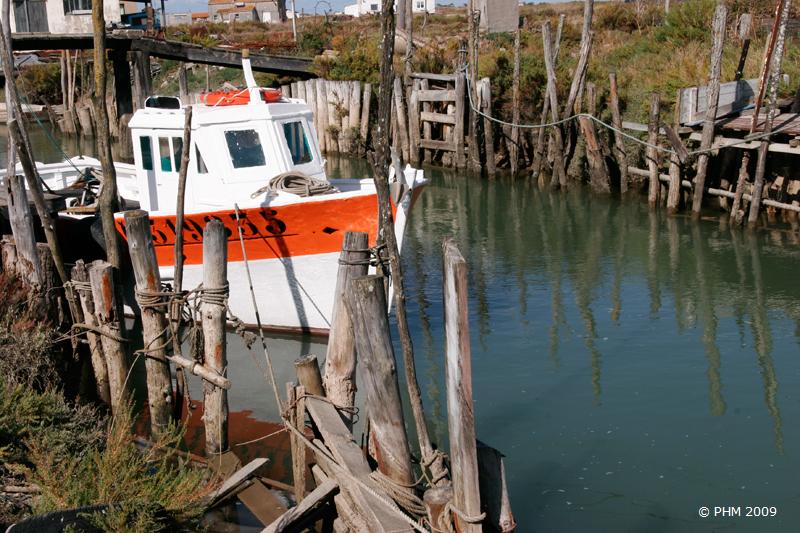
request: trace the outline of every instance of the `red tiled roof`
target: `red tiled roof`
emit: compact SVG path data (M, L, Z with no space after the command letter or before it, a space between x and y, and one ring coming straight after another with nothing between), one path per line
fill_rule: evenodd
M208 18L210 13L206 12L193 12L191 15L192 19L203 18Z

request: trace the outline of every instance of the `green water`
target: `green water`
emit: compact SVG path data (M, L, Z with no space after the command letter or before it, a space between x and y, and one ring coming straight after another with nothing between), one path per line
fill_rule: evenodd
M506 454L505 461L513 509L522 531L796 531L800 520L798 501L800 386L800 288L794 275L800 256L796 235L780 231L752 233L729 229L721 220L693 221L650 213L642 202L595 198L583 191L550 194L525 181L471 179L450 171L430 170L431 185L419 200L405 244L409 310L421 383L436 439L445 443L447 410L444 390L442 304L442 239L453 235L469 265L469 302L476 424L479 438ZM774 506L778 515L771 518L745 517L747 506ZM714 506L741 506L742 517L713 517ZM710 506L712 517L699 518L699 507Z
M439 169L427 169L431 183L414 208L404 247L409 312L419 374L433 438L446 449L446 402L444 393L441 246L444 237L455 237L469 265L469 302L476 423L479 438L504 452L512 506L521 531L615 532L620 531L795 531L800 523L799 447L800 383L800 288L795 274L800 257L799 236L786 231L745 232L728 228L723 221L712 218L698 222L649 213L643 202L596 198L579 189L565 194L538 190L531 181L502 179L490 182ZM248 410L258 419L274 419L277 412L263 377L260 350L248 351L235 336L229 346L232 411ZM292 378L293 359L308 352L324 356L324 344L312 339L268 338L280 384ZM713 517L714 506L738 506L744 516L750 506L775 507L777 517ZM331 158L327 170L334 176L369 176L363 161ZM58 161L58 153L41 132L34 139L38 161ZM68 153L91 152L89 144L61 138ZM711 518L698 517L700 506L711 507ZM0 141L0 161L6 154Z

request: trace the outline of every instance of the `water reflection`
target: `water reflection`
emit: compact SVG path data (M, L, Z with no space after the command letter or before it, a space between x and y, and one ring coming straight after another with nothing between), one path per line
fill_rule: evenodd
M430 169L433 183L420 199L405 241L412 329L418 336L418 361L424 374L434 438L443 439L442 413L441 239L454 236L468 261L477 425L499 439L492 444L506 452L513 496L526 528L599 530L622 521L617 529L659 529L659 520L672 521L672 527L703 528L683 500L695 495L701 505L701 485L714 487L715 500L751 484L757 464L790 461L789 470L800 466L785 450L797 444L798 432L786 430L782 421L800 413L791 391L800 385L800 362L797 340L800 333L799 289L790 276L800 256L789 230L749 233L728 227L724 219L699 222L648 211L646 204L594 198L582 191L551 195L523 181L483 181ZM763 486L755 496L792 485L791 477L773 471L756 475ZM646 474L662 480L667 472L683 472L691 464L692 476L682 475L667 495ZM586 483L587 494L573 493L563 508L552 502L555 491L581 490ZM589 486L589 472L599 464L606 471ZM707 465L716 460L728 466L724 472ZM620 470L625 471L625 483L613 483ZM623 440L600 436L626 432ZM755 456L735 455L743 447Z

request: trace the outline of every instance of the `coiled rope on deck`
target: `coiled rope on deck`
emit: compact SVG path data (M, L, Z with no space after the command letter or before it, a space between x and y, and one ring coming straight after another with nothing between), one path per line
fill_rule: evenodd
M253 200L262 194L272 192L287 192L302 197L308 197L339 192L330 182L313 177L301 172L295 171L288 171L271 178L267 185L259 189L250 195Z

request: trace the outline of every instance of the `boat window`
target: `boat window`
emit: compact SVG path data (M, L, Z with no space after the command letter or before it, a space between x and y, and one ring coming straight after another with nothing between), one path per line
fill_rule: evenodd
M225 136L231 158L234 168L244 168L261 166L265 166L265 159L264 154L258 133L254 130L233 130L225 132Z
M139 136L140 141L140 145L142 158L142 166L144 170L153 170L152 146L152 142L150 136Z
M292 156L293 164L297 165L311 162L312 156L302 123L298 120L293 122L288 122L283 124L284 133L289 150Z
M182 138L178 137L172 137L173 157L175 171L179 171L182 158Z
M161 166L161 170L167 172L172 172L172 166L170 149L169 142L169 138L159 137L159 150Z
M195 146L196 153L197 167L197 172L200 174L205 174L209 172L205 164L198 147Z

